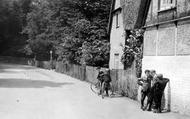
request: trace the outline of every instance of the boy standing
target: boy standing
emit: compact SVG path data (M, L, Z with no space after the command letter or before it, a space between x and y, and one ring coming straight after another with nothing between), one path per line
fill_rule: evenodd
M102 87L102 84L104 80L103 81L104 73L101 69L101 67L99 67L97 68L98 72L98 77L97 75L98 82L99 82L97 87L101 87L100 88ZM102 92L102 90L100 90L99 94L103 93Z
M151 111L152 110L152 106L154 97L154 85L158 79L157 80L157 75L155 70L151 70L150 73L150 74L152 78L150 92L148 97L147 106L145 107L148 107L147 111Z
M151 82L152 78L150 74L150 70L145 70L145 76L143 76L143 77L138 79L138 83L141 87L142 85L141 96L141 109L144 110L145 109L144 106L144 101L147 96L148 98L149 92L150 94Z
M111 87L110 84L112 80L111 79L110 74L110 70L106 70L104 75L103 78L103 82L104 80L103 85L103 90L107 91L106 92L106 96L109 96L108 91ZM103 93L103 92L102 91L102 93Z

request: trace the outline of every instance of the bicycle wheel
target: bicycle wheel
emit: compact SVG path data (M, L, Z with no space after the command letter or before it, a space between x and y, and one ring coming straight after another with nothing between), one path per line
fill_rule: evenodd
M90 86L92 91L96 94L99 95L100 91L100 86L98 85L100 85L98 81L96 84L92 84L91 82L91 86Z
M103 81L101 88L100 87L101 92L101 96L103 100L104 98L105 84L104 86L105 83Z

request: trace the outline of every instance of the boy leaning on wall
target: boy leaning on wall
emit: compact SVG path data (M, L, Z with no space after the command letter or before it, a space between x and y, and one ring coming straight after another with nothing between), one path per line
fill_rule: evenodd
M158 74L157 77L158 80L156 81L153 87L154 89L154 94L155 108L154 113L161 113L162 112L161 107L161 102L164 91L166 86L169 81L169 79L165 78L163 78L163 74Z

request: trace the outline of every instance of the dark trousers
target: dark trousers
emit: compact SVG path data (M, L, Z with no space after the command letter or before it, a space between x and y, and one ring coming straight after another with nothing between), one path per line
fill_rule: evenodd
M147 98L149 94L149 90L146 91L141 91L141 108L145 107L144 106L144 101L147 95Z
M99 86L100 90L99 94L102 94L102 88L101 90L103 82L104 81L100 80L99 81L98 88Z
M163 92L156 92L154 96L155 105L155 109L159 110L157 111L160 112L161 112L161 103Z
M151 87L150 92L148 96L147 107L148 105L148 110L151 110L154 99L154 89L152 88Z
M108 90L109 92L110 87L110 83L109 82L105 82L104 85L104 90L106 91L106 95L109 95Z
M110 85L110 84L106 82L105 85L106 96L107 94L108 96L108 92Z

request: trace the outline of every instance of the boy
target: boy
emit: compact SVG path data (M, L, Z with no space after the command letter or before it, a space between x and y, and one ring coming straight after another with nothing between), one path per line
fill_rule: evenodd
M110 85L111 81L110 72L109 70L106 70L104 75L103 78L103 82L104 80L103 85L103 91L105 90L106 92L106 96L109 96L108 91L111 87ZM103 92L102 92L102 93L103 93Z
M150 73L152 79L151 84L150 92L148 98L146 109L148 107L147 111L151 111L152 110L152 106L154 94L154 85L158 79L157 80L157 75L155 70L151 70Z
M150 74L152 77L153 78L151 84L151 86L152 88L157 79L157 75L155 70L151 70L150 73Z
M144 101L147 95L148 98L148 96L150 91L151 83L152 78L150 74L150 70L145 70L145 76L143 76L143 77L138 79L138 83L141 87L142 85L141 96L141 109L144 110L145 109L144 106Z
M101 89L103 81L104 73L101 69L101 67L97 67L98 73L98 77L97 75L98 82L99 82L97 87L100 87ZM102 92L102 90L100 90L99 94L103 93Z
M166 85L169 81L169 79L165 78L164 79L162 74L158 74L157 77L158 80L156 81L153 88L154 88L154 94L155 108L154 113L161 113L161 104L162 96L164 92L164 90L166 86Z

